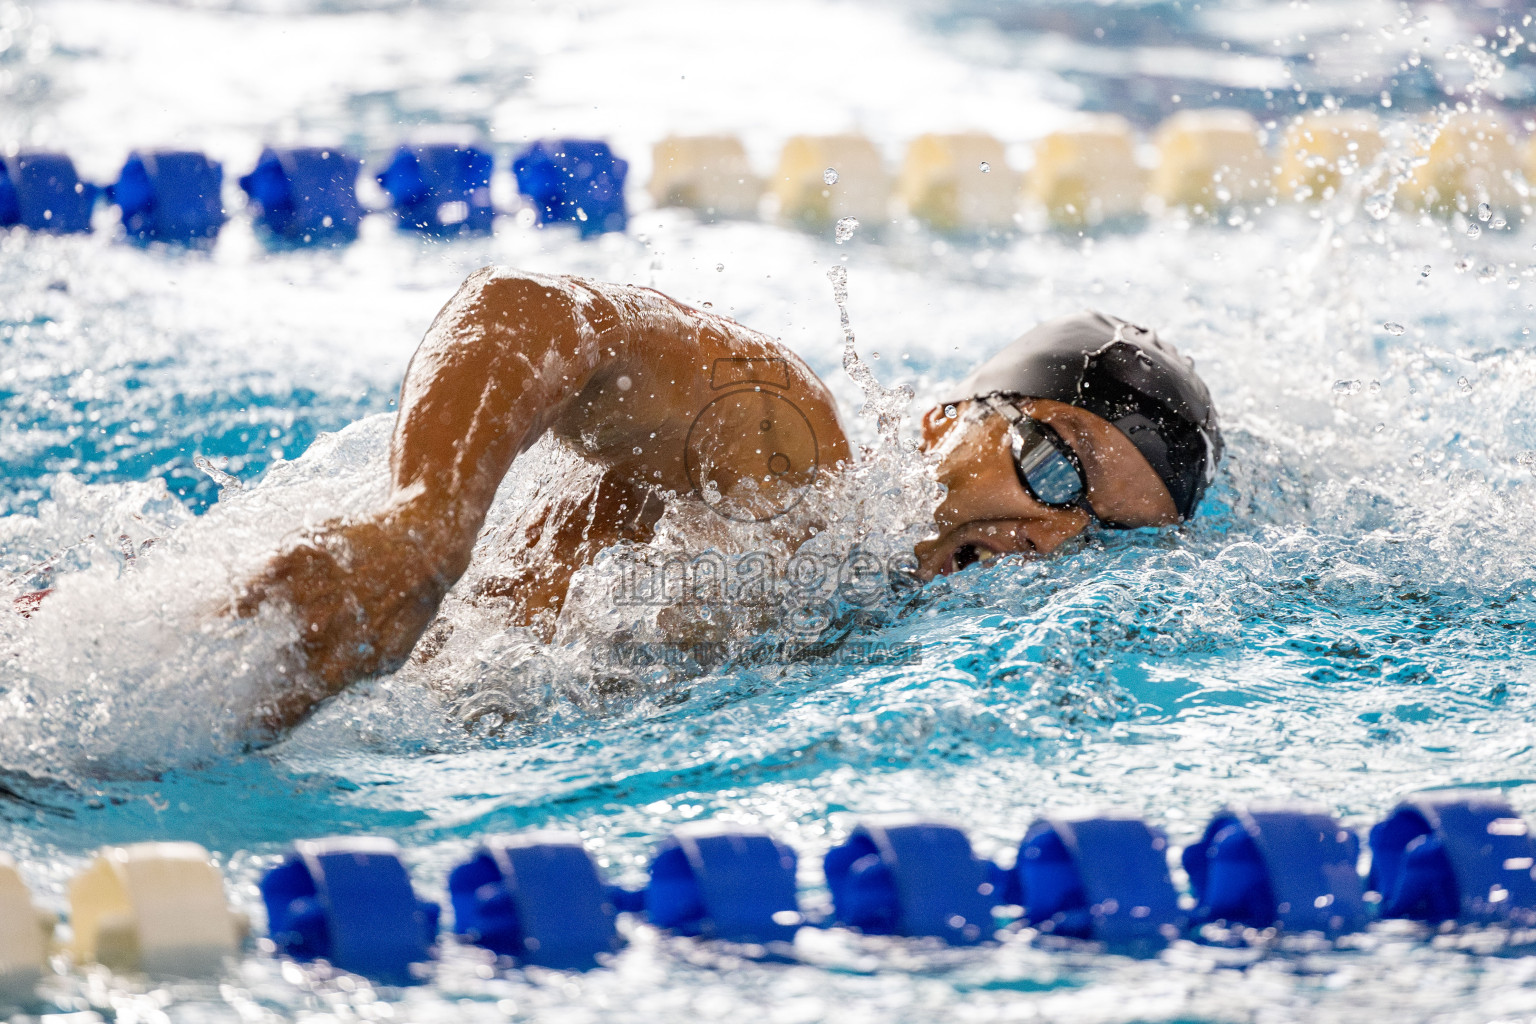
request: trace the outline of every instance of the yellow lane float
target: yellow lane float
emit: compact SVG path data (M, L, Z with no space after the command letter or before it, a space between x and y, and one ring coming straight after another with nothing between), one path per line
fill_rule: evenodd
M783 219L814 228L824 228L843 218L854 217L867 227L877 227L887 221L891 185L879 152L870 139L853 134L819 136L794 136L785 145L770 186Z
M1168 206L1182 206L1198 212L1212 212L1230 206L1261 201L1271 194L1274 168L1261 143L1258 126L1252 116L1240 110L1214 110L1183 111L1168 118L1160 127L1155 139L1160 161L1152 176L1151 191Z
M1125 119L1114 115L1088 115L1072 127L1046 135L1035 146L1035 165L1025 178L1024 194L1027 200L1043 208L1050 222L1057 227L1091 227L1105 222L1140 215L1144 208L1146 175L1135 159L1135 144L1130 125Z
M1398 188L1398 199L1407 205L1441 214L1457 211L1474 215L1479 204L1485 203L1507 215L1523 201L1525 186L1520 177L1520 161L1514 129L1499 115L1490 111L1466 111L1454 113L1426 145L1422 139L1416 140L1415 158L1424 160Z
M695 210L709 218L748 218L756 216L763 191L763 182L752 170L742 143L734 135L670 136L653 146L653 169L648 191L657 206L677 206Z
M919 136L909 145L897 184L897 197L908 212L938 230L949 232L998 230L1012 228L1017 207L1018 177L1007 167L1003 143L985 133L927 134Z
M1285 131L1278 180L1282 197L1301 201L1327 199L1342 189L1346 179L1369 168L1384 149L1378 119L1371 112L1360 110L1313 113L1294 120Z

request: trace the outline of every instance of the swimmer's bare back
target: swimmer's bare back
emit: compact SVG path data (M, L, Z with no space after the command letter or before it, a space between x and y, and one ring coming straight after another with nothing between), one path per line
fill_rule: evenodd
M727 512L773 502L848 458L848 446L831 395L804 363L773 339L724 318L683 306L653 290L488 268L471 275L437 316L407 368L391 448L391 490L384 506L362 519L331 522L296 541L246 585L234 607L244 617L274 598L290 605L301 631L305 676L259 713L264 727L276 734L300 722L319 702L357 680L401 666L431 621L444 595L465 572L498 486L516 456L549 431L571 442L598 470L598 485L560 499L582 524L580 530L530 529L524 544L539 542L540 561L505 583L514 623L558 611L571 575L612 542L648 538L667 493L701 501L696 481L717 488L701 497Z

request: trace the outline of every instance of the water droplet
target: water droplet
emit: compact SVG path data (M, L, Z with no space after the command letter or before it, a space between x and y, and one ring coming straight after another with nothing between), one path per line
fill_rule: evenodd
M835 240L839 245L852 238L859 225L858 218L849 216L840 219L836 222L835 231Z
M1454 267L1457 272L1464 273L1471 269L1473 264L1471 258L1463 257L1455 262Z
M981 161L979 167L980 173L988 173L991 169L989 161Z
M1421 278L1427 278L1430 274L1432 269L1431 265L1426 264L1421 269L1420 274Z
M1479 220L1485 222L1489 221L1492 215L1492 211L1490 205L1485 202L1479 204L1477 208L1477 216Z
M824 183L828 185L836 184L840 178L835 168L829 167L824 170L823 179Z
M1490 225L1491 228L1497 230L1501 230L1507 227L1507 221L1501 216L1496 216L1491 220Z
M946 418L953 419L957 417L958 413L956 406L952 404L944 405L944 414Z
M1468 238L1476 239L1481 235L1482 231L1481 227L1477 224L1470 224L1467 229L1466 233Z
M224 471L222 467L201 454L195 454L193 458L194 466L215 482L222 490L239 491L243 488L242 482L234 476ZM226 456L218 460L224 466L228 466L229 460Z
M618 389L625 392L629 391L633 385L632 379L626 375L622 375L615 380Z
M1391 213L1392 205L1391 197L1384 193L1376 193L1366 199L1364 205L1368 214L1375 219L1379 220L1384 219Z
M1333 383L1333 392L1336 394L1350 396L1358 394L1362 387L1362 381L1355 379L1353 380L1338 380Z
M1516 462L1520 465L1529 469L1536 466L1536 450L1523 450L1516 455Z
M1486 264L1478 269L1478 280L1484 283L1489 283L1496 279L1499 273L1498 267L1492 264Z
M1473 389L1472 384L1467 377L1463 375L1458 378L1456 383L1462 393L1470 393Z
M713 306L712 302L706 301L701 304L704 309L713 309Z
M1374 380L1374 379L1369 382L1368 389L1368 393L1374 395L1379 393L1381 389L1381 384L1379 380Z
M632 453L637 456L643 454L643 450L640 446L636 446L632 448Z
M913 397L914 393L911 385L900 385L894 388L883 387L865 362L858 355L847 306L847 268L838 264L827 271L827 276L832 285L844 339L843 368L867 397L861 415L873 419L885 446L892 449L898 448L900 441L898 436L903 410Z
M1405 332L1405 327L1400 323L1393 321L1388 321L1383 323L1382 328L1389 334L1395 336L1402 336Z
M1415 467L1422 467L1425 460L1424 454L1421 452L1415 452L1410 455L1409 460L1410 464Z
M725 268L723 263L717 263L716 268L715 268L717 272L723 272Z

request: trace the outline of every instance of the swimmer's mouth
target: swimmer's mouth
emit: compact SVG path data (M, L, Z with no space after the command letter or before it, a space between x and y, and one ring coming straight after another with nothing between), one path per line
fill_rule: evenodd
M989 564L1005 554L988 546L976 543L965 543L958 546L950 557L946 572L951 573L959 572L973 565L980 564Z
M982 561L982 549L975 545L969 544L963 544L955 550L950 559L949 572L959 572L972 565Z
M970 521L931 541L926 541L916 547L926 579L958 572L975 565L987 565L1007 555L1015 554L1030 558L1039 557L1040 551L1016 521ZM923 551L931 543L937 550Z

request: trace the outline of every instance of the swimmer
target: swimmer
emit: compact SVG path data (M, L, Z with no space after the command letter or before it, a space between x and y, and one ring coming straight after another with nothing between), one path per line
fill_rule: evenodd
M308 683L293 686L261 714L274 735L299 723L321 701L359 679L396 669L410 656L448 591L466 571L498 486L516 457L547 433L567 443L594 466L594 483L549 495L493 540L512 569L474 596L505 602L511 624L529 625L558 615L572 574L616 542L648 542L668 500L702 501L729 518L764 520L793 501L794 493L852 457L831 393L800 359L773 339L722 317L686 307L651 289L487 268L471 275L437 316L407 368L390 453L391 488L385 505L362 519L332 522L297 539L243 587L232 610L245 617L269 600L288 604L298 622ZM1223 448L1208 391L1186 360L1144 328L1101 314L1085 313L1042 324L981 365L922 419L922 441L947 492L936 513L937 531L914 550L923 580L1009 553L1047 556L1094 523L1110 528L1158 527L1190 519L1214 473Z

